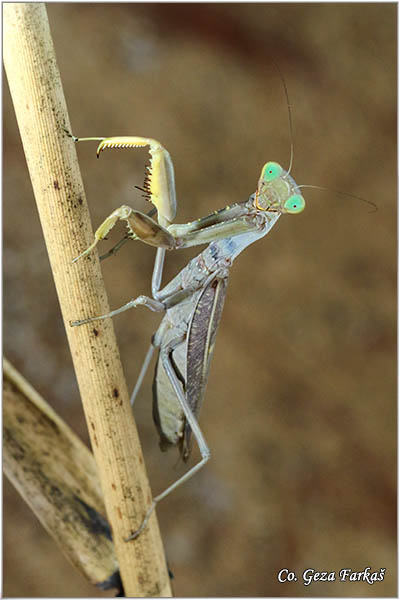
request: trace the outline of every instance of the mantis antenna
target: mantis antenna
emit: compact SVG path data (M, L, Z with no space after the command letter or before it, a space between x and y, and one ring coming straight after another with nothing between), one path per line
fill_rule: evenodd
M286 98L287 103L289 127L290 139L290 161L288 170L286 175L289 175L291 171L293 163L294 153L293 131L292 114L288 91L285 79L277 63L273 59L272 61L275 67L278 72L282 82ZM368 212L376 212L378 209L377 205L371 201L347 192L340 191L325 187L316 185L307 185L305 184L297 186L297 188L312 188L321 190L326 191L330 191L341 196L345 196L353 198L364 202L370 205L374 210Z
M286 175L289 175L292 167L294 154L293 131L292 117L290 101L286 83L283 75L277 63L272 60L272 61L276 68L278 72L282 82L286 98L288 111L289 128L290 136L290 161L288 170Z
M378 211L378 206L374 202L347 192L336 190L322 186L314 185L302 184L304 185L298 185L296 189L303 188L310 188L333 192L338 195L345 196L359 200L368 204L373 207L374 210L369 211L370 213Z

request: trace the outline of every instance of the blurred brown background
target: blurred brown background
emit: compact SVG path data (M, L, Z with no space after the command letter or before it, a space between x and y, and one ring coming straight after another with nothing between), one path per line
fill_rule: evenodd
M202 416L202 427L212 451L212 460L203 471L160 505L158 511L176 596L396 596L396 60L396 4L48 4L48 12L74 134L78 136L132 134L151 136L163 142L174 159L179 207L177 223L195 219L227 204L244 200L254 191L262 163L272 159L288 166L290 141L284 91L273 60L284 73L293 109L295 156L292 174L298 183L319 184L368 198L378 204L378 211L370 214L368 204L328 192L304 190L308 207L300 216L283 216L269 236L248 249L234 264ZM4 352L84 440L89 440L8 88L4 86ZM99 594L75 572L9 484L4 485L4 596L85 596ZM82 144L78 150L94 227L121 203L147 209L133 185L141 185L147 152L106 153L97 162L94 144ZM149 293L154 249L133 242L102 265L112 308L141 293ZM151 368L134 409L155 494L182 473L175 453L161 455L151 416ZM117 317L115 323L128 385L131 389L159 317L140 308ZM300 577L306 567L334 572L346 567L361 570L387 568L383 583L315 583L305 588ZM165 281L180 269L195 252L169 253ZM297 571L298 583L278 584L276 575L282 567ZM102 252L121 237L123 226L101 248Z

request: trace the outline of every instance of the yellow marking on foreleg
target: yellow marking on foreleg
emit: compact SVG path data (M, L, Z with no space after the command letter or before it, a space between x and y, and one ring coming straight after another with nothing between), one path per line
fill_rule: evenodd
M103 151L107 149L116 149L135 148L148 146L150 155L150 167L147 167L147 172L144 184L144 188L149 201L150 201L156 206L158 213L158 219L161 225L166 226L173 221L176 215L177 206L175 188L174 172L172 160L168 151L164 148L160 142L151 138L136 136L117 136L103 139L100 143L97 149L97 157Z
M127 220L133 210L129 207L124 205L113 211L110 216L106 218L104 222L99 226L95 233L95 238L92 244L82 253L77 257L72 260L72 263L89 254L95 247L99 241L103 240L114 226L117 221L121 219Z

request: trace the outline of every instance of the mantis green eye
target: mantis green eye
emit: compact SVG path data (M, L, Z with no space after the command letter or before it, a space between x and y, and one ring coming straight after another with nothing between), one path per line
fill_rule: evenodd
M289 197L285 202L283 207L285 211L290 214L295 214L299 213L303 211L305 207L305 200L300 194L296 194Z
M266 163L263 170L263 177L265 181L269 182L274 180L281 176L281 175L283 171L282 167L277 163L272 161L267 163Z

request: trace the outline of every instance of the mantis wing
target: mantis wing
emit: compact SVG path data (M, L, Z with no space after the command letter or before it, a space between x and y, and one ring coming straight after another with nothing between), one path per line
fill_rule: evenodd
M220 321L227 288L227 279L216 278L204 288L199 296L192 312L187 333L186 340L172 352L171 359L177 377L181 383L186 400L195 417L199 415L207 382L209 369L218 326ZM162 450L166 450L173 445L178 445L183 460L187 461L190 455L192 431L186 420L178 400L159 359L156 365L155 377L153 384L153 417L160 435L160 446Z
M199 416L205 391L218 326L221 318L226 292L228 279L214 279L203 291L195 308L188 333L187 348L186 393L187 401L195 416ZM180 449L183 460L188 461L191 449L191 428L185 423L183 440Z

